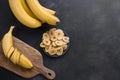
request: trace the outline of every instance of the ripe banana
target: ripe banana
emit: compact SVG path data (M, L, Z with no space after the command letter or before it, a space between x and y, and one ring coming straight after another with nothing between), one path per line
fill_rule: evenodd
M45 22L51 25L55 25L59 22L61 21L55 16L50 14L46 11L44 10L42 6L39 2L38 0L26 0L27 3L33 13L43 22Z
M37 19L37 18L32 12L28 6L26 2L26 0L21 0L21 3L24 9L28 14L29 15L32 17Z
M49 9L45 7L41 6L44 10L53 15L55 15L56 11Z
M22 4L21 0L7 0L9 1L9 5L11 10L16 18L23 24L28 27L33 28L37 28L41 26L41 22L35 18L29 15L25 10ZM34 1L35 0L33 0L33 1Z
M26 0L21 0L21 2L26 12L31 16L37 19L37 18L32 12L28 6L28 3L27 5ZM53 15L55 15L56 12L55 11L42 6L43 9L49 13Z
M13 46L12 35L11 34L13 30L14 27L11 27L8 33L5 34L2 40L2 46L4 54L7 58L9 58L8 54L9 52L13 52L13 50L11 51L9 50L13 48L10 48Z
M33 66L30 60L25 56L21 53L20 52L18 49L13 46L12 33L14 26L11 26L9 31L3 36L2 43L2 47L4 54L9 60L15 64L20 65L22 67L29 69L33 67Z

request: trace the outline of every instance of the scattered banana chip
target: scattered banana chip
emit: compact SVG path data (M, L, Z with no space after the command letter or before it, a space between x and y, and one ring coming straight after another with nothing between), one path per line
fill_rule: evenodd
M53 28L43 34L42 38L42 42L40 43L40 47L44 48L44 51L48 53L48 54L52 56L55 55L59 56L63 55L64 51L68 48L69 38L69 37L65 35L62 29L59 29Z

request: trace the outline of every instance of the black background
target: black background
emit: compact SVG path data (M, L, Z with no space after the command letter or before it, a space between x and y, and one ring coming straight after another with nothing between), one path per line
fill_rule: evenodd
M41 40L42 33L46 31L52 27L48 25L44 25L40 28L36 29L31 29L24 26L16 20L9 8L8 1L6 0L1 0L0 3L0 38L1 40L3 36L9 29L10 25L15 25L16 27L13 33L13 35L17 37L35 48L40 51L43 56L45 66L55 71L56 72L56 76L55 80L120 80L120 0L40 0L42 5L55 10L57 11L57 16L61 19L61 23L57 25L57 28L61 28L62 29L69 34L70 40L70 47L68 52L63 56L59 58L52 58L44 54L38 44L42 41ZM40 75L34 77L30 79L25 79L10 72L2 68L0 68L0 78L3 80L47 80L47 79Z

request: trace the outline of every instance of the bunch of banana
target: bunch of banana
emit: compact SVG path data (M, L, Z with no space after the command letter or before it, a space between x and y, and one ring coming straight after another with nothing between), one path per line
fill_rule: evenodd
M14 28L14 26L11 26L9 31L3 36L2 42L2 46L4 54L9 60L15 64L20 65L22 67L29 69L33 67L33 66L30 60L21 53L20 52L18 49L13 46L12 32Z
M32 28L37 28L42 26L42 23L48 23L50 25L55 25L61 21L55 16L55 13L57 13L53 10L43 7L38 0L8 0L9 2L9 4L10 8L14 15L17 19L19 21L26 26Z

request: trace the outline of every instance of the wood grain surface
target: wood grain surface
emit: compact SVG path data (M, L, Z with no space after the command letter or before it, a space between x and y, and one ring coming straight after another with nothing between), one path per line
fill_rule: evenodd
M41 74L45 76L45 77L49 79L53 79L55 78L55 74L54 71L51 70L45 67L44 67L43 63L43 59L41 53L35 49L28 45L22 41L18 39L15 37L13 37L13 42L15 47L19 49L18 50L26 56L32 63L34 67L31 69L25 69L17 65L16 65L11 62L4 56L1 45L1 41L0 44L0 67L2 67L6 69L15 73L16 74L25 78L31 78L39 74Z

